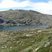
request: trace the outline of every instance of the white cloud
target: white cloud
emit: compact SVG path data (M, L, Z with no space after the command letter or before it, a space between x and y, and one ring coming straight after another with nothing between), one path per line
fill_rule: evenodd
M7 1L9 0L4 0L4 1L0 3L0 8L8 8L19 7L25 7L29 5L28 3L30 3L28 1L18 2L11 0Z
M32 10L35 10L45 14L51 14L52 16L52 0L50 0L46 3L47 2L41 2L33 3L31 4Z
M0 2L0 9L9 8L17 8L28 9L35 10L45 14L52 14L52 0L50 0L46 3L47 2L32 2L29 0L24 0L20 2L19 1L19 0L18 1L12 0L2 0L4 1ZM30 7L30 8L29 9L29 7Z
M40 2L36 3L33 3L32 5L32 9L40 12L46 14L52 14L52 2L50 1L46 2L48 3L41 2L40 4Z

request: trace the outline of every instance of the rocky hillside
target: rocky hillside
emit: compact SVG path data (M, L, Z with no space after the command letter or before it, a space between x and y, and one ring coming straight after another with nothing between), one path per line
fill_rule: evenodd
M4 20L5 25L6 24L11 23L12 24L25 25L38 25L36 24L43 25L47 25L52 26L52 16L50 15L41 14L41 13L35 11L29 10L30 11L24 10L7 10L9 11L4 11L0 12L0 19L2 19L3 20ZM3 22L1 22L1 20L0 21L0 24L3 23Z
M52 52L52 29L45 29L43 30L39 29L35 29L37 30L33 30L19 31L20 32L16 31L0 31L0 52Z

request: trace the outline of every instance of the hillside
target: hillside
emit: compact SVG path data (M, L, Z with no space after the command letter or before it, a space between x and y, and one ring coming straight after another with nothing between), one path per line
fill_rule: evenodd
M42 14L36 11L28 10L30 11L26 10L7 10L9 11L4 11L0 12L0 18L4 20L4 24L8 24L8 23L12 24L23 25L45 25L52 26L52 16L50 15Z
M0 52L52 52L52 15L50 15L42 14L36 11L28 10L30 11L26 10L9 10L7 11L0 11ZM37 25L38 27L42 26L46 26L46 28L40 29L42 28L37 28L36 30Z
M19 31L0 31L0 52L52 52L52 29L46 29L42 30L40 29L36 29L38 30L33 30Z

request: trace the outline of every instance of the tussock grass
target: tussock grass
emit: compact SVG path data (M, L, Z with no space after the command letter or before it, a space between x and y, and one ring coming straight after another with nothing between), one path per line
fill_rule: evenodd
M33 30L19 31L0 31L0 52L52 52L52 32L51 34L52 30L52 29L43 29L45 30L39 29L35 29L37 30ZM48 45L48 43L49 43L49 44Z

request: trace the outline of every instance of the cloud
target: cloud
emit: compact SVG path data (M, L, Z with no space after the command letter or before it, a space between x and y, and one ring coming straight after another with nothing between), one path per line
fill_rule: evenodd
M2 0L2 2L0 2L0 8L1 10L5 8L7 9L10 8L8 9L12 8L16 8L20 9L18 8L24 9L31 10L29 9L33 10L38 11L45 14L51 14L52 16L52 0L50 0L47 2L33 2L30 0Z
M43 2L39 2L35 3L32 4L32 10L35 10L45 14L52 14L52 1L48 1L47 3Z
M0 8L9 8L20 7L25 7L29 5L28 3L30 3L28 1L18 2L11 0L7 1L9 0L2 0L4 1L0 3Z

